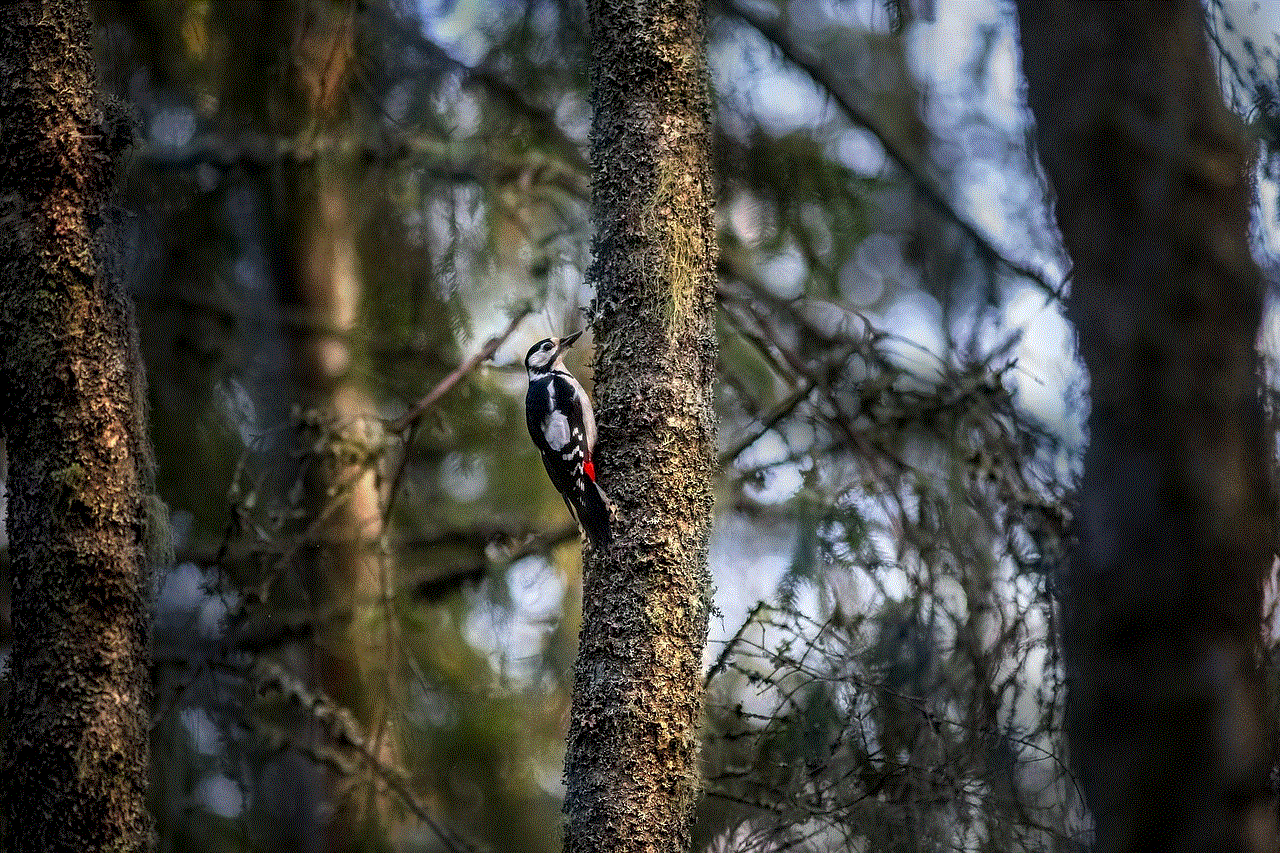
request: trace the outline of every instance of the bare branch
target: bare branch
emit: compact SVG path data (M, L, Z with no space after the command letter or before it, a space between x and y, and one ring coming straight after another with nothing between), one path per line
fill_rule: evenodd
M1027 278L1055 300L1062 297L1064 283L1051 281L1045 272L1027 263L1013 259L992 237L959 211L922 165L915 162L898 139L874 116L861 107L840 78L821 63L806 56L806 49L792 37L780 16L779 23L771 22L739 0L725 0L726 8L747 23L777 48L784 57L827 91L849 120L873 134L883 147L887 155L895 161L924 197L943 215L954 223L970 238L981 253L1016 274Z
M323 727L329 738L340 747L356 754L401 800L407 808L436 834L451 853L474 853L481 848L463 838L455 831L445 829L408 785L406 772L402 768L387 764L370 746L368 738L350 712L317 690L309 687L278 665L258 660L252 675L258 693L274 692L311 714ZM354 767L322 751L315 756L324 765L338 772L352 772Z
M421 399L402 416L389 424L388 429L392 432L402 432L416 424L424 412L457 383L465 375L494 353L514 332L521 321L532 312L532 307L527 305L514 314L508 326L503 332L489 339L479 351L444 378L425 396Z

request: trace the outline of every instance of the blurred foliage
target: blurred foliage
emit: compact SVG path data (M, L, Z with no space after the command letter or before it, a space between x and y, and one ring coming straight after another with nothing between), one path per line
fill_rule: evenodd
M136 113L138 142L121 169L122 268L138 303L162 496L173 510L178 565L157 581L153 806L162 850L350 849L551 851L559 848L560 777L578 611L576 534L524 433L522 353L536 339L582 326L590 228L584 11L577 2L102 1L95 4L104 87ZM919 76L920 3L797 2L714 5L710 53L715 81L721 236L718 530L712 554L721 616L713 629L699 849L1071 850L1081 831L1078 799L1062 767L1050 583L1060 559L1075 449L1074 429L1031 404L1025 317L1057 316L1053 281L1004 248L1039 220L1007 208L1008 230L991 235L965 216L963 134L999 140L990 162L1039 205L1021 134L980 112L1005 56L981 33L949 112ZM361 488L372 488L379 522L374 534L332 524ZM455 375L490 339L524 316L491 357ZM353 587L337 597L314 577L321 565ZM402 417L444 380L443 394L410 423ZM1077 409L1079 389L1066 381L1059 391ZM344 559L371 570L342 574Z

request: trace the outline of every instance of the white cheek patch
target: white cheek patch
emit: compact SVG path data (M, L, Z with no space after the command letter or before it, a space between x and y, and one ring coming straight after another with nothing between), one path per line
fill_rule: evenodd
M543 433L550 448L557 451L561 449L568 443L571 433L567 417L563 412L552 411L543 423Z

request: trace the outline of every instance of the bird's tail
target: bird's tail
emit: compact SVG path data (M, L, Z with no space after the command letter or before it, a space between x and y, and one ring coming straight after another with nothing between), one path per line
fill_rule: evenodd
M586 488L576 495L570 507L590 542L597 549L605 549L612 543L611 521L612 511L610 502L594 480L588 479Z

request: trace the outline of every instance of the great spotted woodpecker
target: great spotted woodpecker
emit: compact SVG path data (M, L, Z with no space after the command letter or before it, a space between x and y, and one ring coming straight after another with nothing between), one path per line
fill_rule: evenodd
M596 428L591 402L584 389L563 364L564 353L582 335L580 331L564 338L548 338L533 345L528 351L525 361L529 382L526 398L526 422L534 443L540 451L547 473L594 548L606 548L611 542L610 505L607 497L596 483L593 456Z

